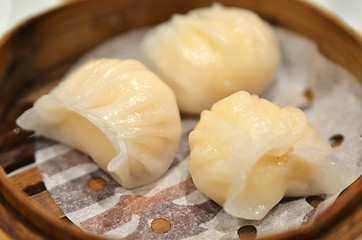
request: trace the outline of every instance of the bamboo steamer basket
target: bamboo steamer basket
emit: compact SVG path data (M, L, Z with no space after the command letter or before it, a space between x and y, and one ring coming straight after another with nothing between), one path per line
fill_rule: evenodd
M86 233L71 224L53 201L45 188L36 165L9 177L7 173L34 162L34 140L15 126L14 121L21 112L30 106L35 99L53 86L82 54L114 35L133 29L158 23L167 19L175 12L183 13L193 8L211 5L213 1L205 0L184 1L180 0L164 0L160 1L142 0L137 1L127 0L113 0L93 1L92 0L72 2L25 22L9 33L0 42L0 147L0 239L81 239L94 240L103 238ZM322 54L342 66L357 77L362 85L362 38L332 15L304 1L296 0L220 0L219 2L227 6L233 6L251 9L273 24L295 31L313 40L318 46ZM263 239L355 239L361 237L362 209L362 179L360 178L343 192L332 206L311 223L289 231L263 237ZM253 239L253 232L239 233L240 239Z

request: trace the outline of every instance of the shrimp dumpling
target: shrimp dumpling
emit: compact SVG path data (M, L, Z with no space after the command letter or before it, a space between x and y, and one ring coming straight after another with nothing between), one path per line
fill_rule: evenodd
M193 114L199 114L202 110L209 109L215 102L236 92L242 90L257 94L261 94L271 84L279 64L279 50L275 35L271 27L257 15L249 10L232 7L225 7L215 3L212 7L196 9L185 15L176 14L168 21L157 26L146 34L141 44L141 51L152 70L174 90L181 112Z
M279 106L257 96L241 91L234 94L214 104L210 111L206 110L202 112L200 121L189 136L191 155L190 153L189 167L194 183L200 191L223 207L229 214L245 219L260 220L285 196L307 196L325 193L332 194L339 192L350 183L346 173L339 165L331 161L331 146L321 138L317 132L308 122L304 113L295 107L280 108Z
M25 112L17 119L17 123L21 128L34 131L48 138L59 141L77 149L91 156L97 164L125 188L134 188L148 184L156 180L168 169L176 154L181 134L181 124L179 112L174 94L170 88L138 61L132 60L100 59L88 62L73 72L48 94L41 97L34 103L33 107Z

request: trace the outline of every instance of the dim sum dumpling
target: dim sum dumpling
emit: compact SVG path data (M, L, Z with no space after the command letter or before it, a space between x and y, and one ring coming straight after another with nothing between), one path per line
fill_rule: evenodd
M341 167L330 160L331 148L329 144L322 139L316 131L308 122L304 113L295 107L280 108L279 106L257 96L241 91L234 94L214 104L210 111L206 110L202 112L200 121L189 137L191 154L190 153L189 167L194 183L200 191L223 207L225 211L237 217L256 220L260 220L285 196L304 196L315 195L324 193L331 194L337 193L349 184L346 174Z
M141 49L152 70L174 90L181 111L187 113L198 114L205 109L210 109L211 105L235 92L242 90L257 94L262 93L271 83L279 63L279 50L275 36L270 26L254 13L248 10L237 8L226 7L216 4L211 7L192 10L186 15L175 14L169 21L157 26L146 35L141 44Z
M27 130L33 130L42 135L51 139L59 141L90 155L100 167L106 171L125 188L134 188L148 184L160 177L168 168L176 155L181 134L181 125L179 112L174 95L171 89L139 62L134 60L101 59L88 62L72 73L48 94L41 97L35 102L33 107L22 114L17 120L18 125Z

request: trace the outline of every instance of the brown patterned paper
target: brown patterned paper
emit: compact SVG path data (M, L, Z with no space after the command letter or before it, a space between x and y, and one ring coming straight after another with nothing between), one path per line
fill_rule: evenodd
M178 153L170 169L157 181L149 185L131 190L124 189L96 165L91 158L77 151L56 142L40 138L37 142L36 161L43 176L45 185L55 202L72 222L85 231L112 238L123 239L238 239L238 228L247 225L255 226L258 236L285 230L305 224L323 209L322 207L314 208L303 198L291 198L285 199L275 206L265 218L260 221L249 221L235 218L224 212L222 208L207 198L195 188L187 168L189 151L188 142L188 135L198 120L193 118L182 118L183 133ZM362 153L361 142L362 126L360 122L362 115L362 89L354 77L344 70L321 56L316 45L299 35L279 28L275 28L281 48L282 62L274 84L264 97L282 106L293 105L302 108L312 124L326 140L336 135L344 136L343 142L333 149L333 160L344 164L357 172L356 177L362 172ZM105 43L85 56L79 63L95 58L105 57L134 58L141 60L137 52L137 46L146 29L142 29L119 36ZM105 184L98 190L88 187L92 179L101 179ZM153 222L163 222L165 228L160 231L154 231ZM320 205L329 202L333 202L333 198L329 198ZM314 98L306 97L305 91Z
M198 191L192 181L187 168L187 162L189 153L188 140L188 134L197 120L183 119L184 130L179 150L170 170L161 179L154 183L144 187L132 190L123 189L106 173L102 170L86 155L63 145L43 139L38 139L37 158L38 165L44 178L45 185L53 198L63 212L78 226L83 230L97 234L115 238L138 239L178 239L190 237L205 238L215 237L220 238L238 238L237 231L241 226L252 224L263 230L271 231L259 221L248 221L235 218L225 213L222 208ZM285 201L279 207L274 209L269 217L271 223L275 217L283 213L285 216L296 215L297 223L301 224L305 219L305 213L311 212L311 208L304 199L295 199L291 201ZM170 226L170 230L162 234L155 232L152 228L152 222L157 219L164 219ZM101 191L96 191L89 188L89 181L96 178L104 179L107 184ZM283 204L301 205L302 212L294 212L284 213Z
M194 192L196 188L191 179L185 181L166 189L152 197L146 197L137 195L135 196L126 195L121 197L118 204L113 208L83 222L80 225L83 229L90 230L99 234L103 234L114 229L115 227L119 227L132 220L132 215L139 215L139 222L136 230L126 237L132 239L138 239L142 238L149 239L161 238L162 237L152 231L148 224L149 220L159 219L157 218L167 219L171 226L172 230L163 235L162 239L175 239L180 236L187 237L195 235L206 230L199 225L205 223L212 219L222 209L213 202L209 200L200 204L188 206L178 205L171 201Z

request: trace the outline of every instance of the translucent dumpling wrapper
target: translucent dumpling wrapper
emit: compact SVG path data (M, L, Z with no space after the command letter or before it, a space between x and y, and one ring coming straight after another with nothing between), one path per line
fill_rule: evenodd
M21 128L34 131L48 138L59 141L77 149L91 156L99 166L107 172L125 188L134 188L148 184L156 180L168 169L176 154L181 134L181 125L179 112L174 94L168 86L142 64L134 60L100 59L91 61L80 67L72 73L48 94L41 97L34 103L33 107L25 112L17 119L17 123Z
M351 180L347 175L347 169L331 160L331 146L325 141L320 136L307 120L304 112L294 107L279 108L281 107L257 96L241 91L234 94L214 104L210 111L206 110L202 112L200 121L189 137L191 153L189 163L189 167L194 183L200 191L223 207L229 214L246 219L260 220L285 196L306 196L322 194L333 194L339 192L349 184Z
M152 70L174 90L181 111L186 113L199 114L202 110L209 109L215 102L236 92L242 90L257 94L261 94L271 84L279 64L279 51L277 42L272 28L258 16L249 10L218 5L214 3L213 7L196 9L185 15L175 14L170 20L155 27L145 36L141 44L141 51Z

